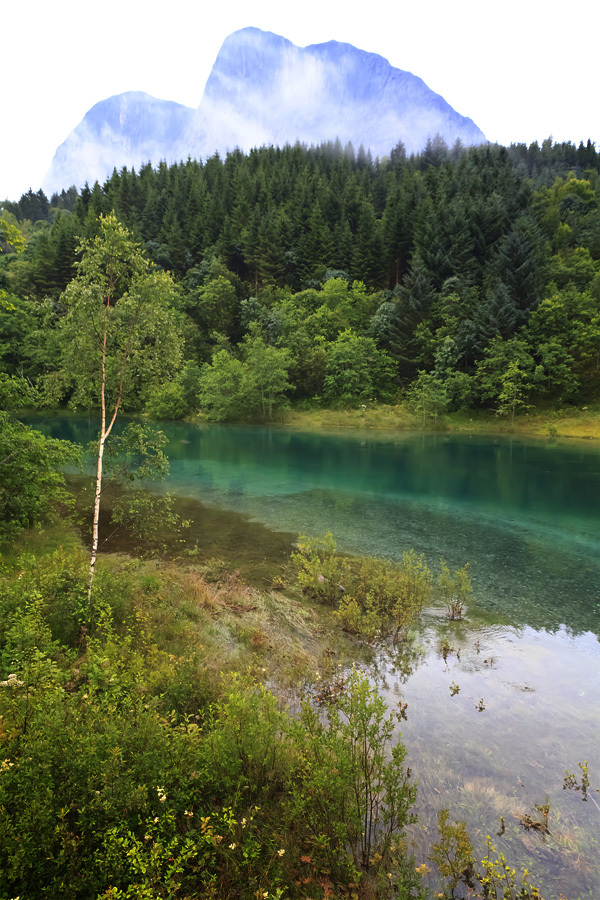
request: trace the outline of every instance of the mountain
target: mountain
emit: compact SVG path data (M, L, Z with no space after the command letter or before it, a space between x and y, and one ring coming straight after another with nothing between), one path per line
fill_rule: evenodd
M485 136L471 120L460 115L439 95L430 90L420 78L393 67L382 56L360 50L351 45L333 41L301 48L282 37L253 28L245 28L230 35L224 42L213 67L186 143L205 154L218 150L221 154L237 146L246 150L261 144L281 145L297 141L316 144L326 140L352 141L356 149L361 144L375 156L387 155L401 139L409 153L422 150L428 138L440 133L450 145L458 138L466 145L485 143Z
M239 147L245 150L264 144L282 145L299 141L310 145L336 139L369 149L373 155L384 156L401 140L409 153L421 151L430 137L440 134L449 145L460 139L465 146L485 142L485 137L472 120L459 114L417 76L393 67L382 57L336 41L301 48L281 36L250 27L233 33L225 40L216 59L197 110L135 92L117 95L95 105L57 151L43 187L48 192L98 179L103 182L115 166L137 167L144 162L209 156Z
M97 179L102 183L116 166L118 170L124 166L139 168L141 164L151 161L157 165L161 158L173 163L181 158L180 139L189 127L194 115L194 110L174 102L157 99L143 92L126 92L99 102L88 111L84 118L55 152L51 167L44 180L43 188L48 195L74 184L79 188L87 181L92 185Z

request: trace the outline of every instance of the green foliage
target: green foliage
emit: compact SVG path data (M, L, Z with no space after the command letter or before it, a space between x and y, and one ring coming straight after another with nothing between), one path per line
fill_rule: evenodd
M68 368L99 349L78 340L71 307L73 291L81 293L86 277L76 258L83 241L91 261L96 240L104 241L111 209L138 236L156 266L134 276L158 299L152 325L146 312L137 322L131 374L124 379L123 398L129 408L142 408L151 395L150 414L176 416L182 408L176 373L182 363L181 334L186 333L185 358L196 367L207 361L225 336L242 362L244 331L254 321L262 329L266 344L290 352L289 378L299 398L345 405L392 397L400 383L406 389L421 370L441 377L451 410L481 403L513 410L514 377L509 399L498 401L500 391L472 391L475 370L494 340L526 339L536 377L530 385L530 370L521 364L530 397L558 401L574 395L593 398L600 388L597 317L600 292L600 163L594 146L561 144L449 149L433 139L423 153L407 159L394 150L389 159L373 162L367 154L348 154L339 146L268 148L168 166L115 173L104 183L48 201L41 192L24 194L19 203L7 204L0 231L21 231L27 240L23 253L4 253L0 259L0 283L6 315L0 323L0 366L46 382L51 400L86 405L93 401L88 374L69 379ZM556 292L588 294L593 306L585 310L576 342L562 332L539 341L528 333L537 311ZM340 340L346 331L372 341L394 361L390 369L365 346L355 346L356 360ZM447 338L455 343L455 358L442 374L434 358ZM136 290L127 288L116 299L123 318L132 321ZM108 349L112 380L120 346L117 339ZM185 389L187 408L193 410L198 392ZM154 346L161 348L155 368L149 362ZM539 349L551 338L559 339L550 352ZM65 295L69 309L56 302L71 283ZM130 262L141 249L134 245Z
M541 368L540 372L543 392L560 397L582 389L587 394L592 393L600 382L600 307L597 300L589 291L580 292L570 288L563 291L555 291L545 298L532 315L527 327L527 332L530 343L539 348Z
M31 407L35 405L37 398L36 392L28 381L22 377L14 375L8 375L0 371L0 411L15 410L22 408Z
M11 673L0 683L0 828L0 893L29 900L58 896L80 900L106 898L218 896L297 896L298 871L304 871L313 885L372 882L380 871L394 872L394 884L412 882L398 833L409 820L415 793L400 742L391 747L394 720L365 676L353 671L336 706L327 712L327 728L307 698L298 717L290 716L271 692L248 675L230 677L223 697L187 719L170 713L152 687L154 674L168 659L154 645L142 607L129 605L130 624L118 638L110 600L130 589L122 578L105 585L100 570L97 583L105 595L103 626L85 641L85 652L77 658L52 637L48 622L57 607L42 600L34 587L85 599L85 561L69 587L64 553L46 560L44 574L35 573L33 560L16 586L25 602L13 605L1 644ZM77 620L77 610L63 604L62 615ZM147 589L154 594L157 586L147 580Z
M0 544L12 539L23 530L41 522L47 517L57 514L59 504L69 506L70 498L64 486L64 479L61 473L62 467L79 459L81 450L68 442L51 439L11 418L6 412L0 412Z
M521 412L529 408L525 400L528 393L528 383L527 374L519 365L518 361L512 360L501 377L501 389L498 395L498 412L501 416L510 414L513 425L516 411Z
M238 303L235 289L231 281L222 275L209 281L197 291L197 313L203 327L207 333L214 332L229 334L232 328Z
M168 274L153 270L128 231L121 225L113 214L99 220L99 236L81 244L76 276L69 284L64 294L66 314L60 323L57 340L61 349L61 368L57 379L48 386L56 398L67 393L73 406L88 408L100 405L102 396L108 408L138 404L140 396L176 373L181 363L181 341L177 317L174 311L174 286Z
M397 637L418 615L430 595L431 575L422 555L418 556L414 551L404 552L401 564L366 557L350 558L335 554L336 544L329 532L322 541L300 537L297 552L292 554L292 562L296 565L298 582L304 592L323 603L334 606L336 618L349 633L360 633L370 638L393 630Z
M369 594L362 604L350 596L343 595L340 599L335 614L337 620L345 631L351 634L360 634L370 639L375 639L382 631L382 618L380 614L378 603L373 595Z
M243 359L237 359L225 350L219 350L213 356L212 363L204 366L200 380L200 406L208 419L215 422L248 419L266 422L272 420L274 416L288 408L289 402L286 395L292 389L288 379L290 356L287 350L267 345L259 334L255 333L246 337L243 349Z
M189 412L190 408L186 400L184 387L179 381L172 381L156 387L150 391L145 408L146 412L154 419L172 420L181 419Z
M15 218L3 210L0 219L0 252L7 250L10 252L21 253L25 248L25 240L14 219Z
M534 385L534 361L525 341L515 338L506 342L497 336L485 351L484 359L477 365L477 379L482 399L494 401L498 404L497 408L498 414L510 414L513 419L516 411L527 408L526 400Z
M563 789L568 789L576 791L581 791L581 798L585 803L589 798L600 811L600 806L593 796L590 786L589 770L587 760L583 763L578 763L578 767L580 771L580 779L575 773L571 773L565 769L565 777L563 781ZM600 788L596 788L595 792L600 794Z
M333 606L340 597L342 592L340 584L343 568L343 559L335 554L336 545L333 535L329 531L323 539L312 539L305 536L300 536L297 545L297 551L292 554L291 558L298 570L298 582L304 592L324 603Z
M244 361L246 368L243 386L244 400L251 412L263 422L271 421L276 413L280 413L289 406L287 395L291 388L288 379L288 371L290 364L290 356L287 350L267 345L260 335L254 334L246 338L244 350Z
M74 647L80 636L80 627L84 624L85 596L85 573L88 560L84 551L66 551L61 549L36 561L30 558L19 561L22 576L17 580L0 582L0 648L4 643L7 634L19 617L31 597L39 598L39 610L52 641L68 647Z
M243 678L235 674L225 696L221 702L213 706L207 738L203 748L204 762L208 771L212 772L214 793L222 799L233 796L239 791L243 791L245 801L252 804L277 794L282 780L288 777L293 753L289 734L291 719L281 708L275 696L265 687L248 676Z
M404 767L405 749L400 741L389 749L395 729L394 716L389 714L386 705L364 674L353 669L336 702L327 707L324 719L307 700L303 703L294 733L297 741L301 741L301 786L292 799L294 814L306 822L314 835L316 845L329 856L331 865L339 864L339 849L349 847L355 870L373 875L395 868L394 844L400 830L413 820L410 810L416 799L416 788L412 785L410 769Z
M158 896L177 898L186 896L184 881L200 858L205 865L214 854L213 835L207 832L198 837L178 833L176 815L169 809L161 815L146 818L142 828L143 838L139 830L116 825L106 832L102 851L103 863L110 886L100 896L106 900L153 900Z
M244 366L242 362L234 357L226 350L219 350L213 356L211 365L206 364L201 371L199 386L199 405L209 420L214 422L233 421L244 417L243 392Z
M464 821L451 824L449 820L449 809L442 809L438 815L438 830L439 840L434 844L429 859L434 862L440 873L447 881L447 887L452 897L457 886L462 882L470 889L474 889L474 868L475 860L473 848Z
M440 573L437 578L437 588L446 607L448 617L453 620L462 618L465 606L472 592L472 588L468 563L460 569L456 569L452 575L445 560L440 560Z
M406 396L406 403L413 412L421 417L423 430L428 420L432 419L435 426L439 416L443 414L449 404L449 400L445 385L440 378L433 373L427 373L421 369L417 378L412 384Z
M12 293L4 293L4 302L0 302L0 368L12 375L37 375L37 364L39 364L40 342L38 333L40 314L41 310Z
M435 863L440 873L447 881L447 890L446 897L454 899L456 890L467 891L469 897L485 900L542 900L539 890L530 884L528 871L523 871L519 880L516 874L516 870L510 866L502 853L497 854L490 837L486 839L487 854L478 865L464 822L449 823L449 810L443 808L438 815L438 839L429 858Z
M394 367L391 359L385 351L379 350L372 338L361 336L349 329L340 334L327 350L327 364L324 382L324 398L333 405L355 405L360 402L375 400L390 400L394 393Z
M107 444L106 457L106 473L116 481L118 487L115 500L112 505L111 522L117 525L125 526L131 535L147 545L157 541L160 536L167 537L172 541L188 523L180 518L175 511L172 495L149 491L149 485L164 481L169 472L169 461L163 450L168 440L163 432L147 424L131 423L118 435L112 435Z
M164 480L169 471L169 461L163 449L169 441L164 433L152 425L133 422L127 425L120 434L113 434L107 443L105 460L107 472L123 482L141 484L149 480ZM92 450L97 448L92 444Z

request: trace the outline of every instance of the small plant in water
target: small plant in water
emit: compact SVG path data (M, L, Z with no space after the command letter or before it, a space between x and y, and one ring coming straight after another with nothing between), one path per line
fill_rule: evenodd
M581 771L581 780L579 780L575 773L570 773L565 769L565 777L563 781L563 789L569 789L582 792L582 801L587 801L590 784L588 768L588 762L586 761L583 763L578 763L578 766ZM589 797L599 810L600 806L590 792ZM595 789L596 793L600 793L600 789Z
M475 709L480 712L484 711L485 710L485 706L483 698L482 697L476 705L475 704Z
M401 562L394 563L367 557L347 558L336 554L336 543L329 532L321 541L300 536L297 551L290 557L297 570L297 580L304 593L321 602L333 607L335 617L345 631L371 639L392 634L395 642L405 638L408 627L417 618L429 596L432 578L423 558L412 551L404 553Z
M460 686L453 681L450 685L450 690L451 696L456 696L460 691Z
M542 900L539 890L530 884L528 872L524 871L519 878L502 853L497 854L490 837L486 839L487 854L478 865L464 821L449 823L449 809L441 809L438 819L438 840L434 846L429 859L434 862L441 874L447 881L445 894L438 893L438 897L454 898L458 896L488 900ZM504 822L501 818L500 836L504 830Z
M544 804L535 804L534 808L539 817L534 817L527 814L521 815L517 815L517 817L523 827L528 830L533 830L538 832L544 836L550 834L548 823L550 808L550 803L547 796Z
M445 663L447 662L448 655L455 651L455 648L450 645L446 638L440 648L440 652Z
M437 579L437 585L447 609L447 617L453 620L462 618L467 600L472 592L472 588L468 563L460 569L458 569L452 574L445 560L440 559L441 571Z

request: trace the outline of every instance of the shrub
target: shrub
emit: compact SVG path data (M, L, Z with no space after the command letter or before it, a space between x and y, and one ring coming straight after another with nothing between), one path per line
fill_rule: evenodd
M464 612L465 605L472 592L472 588L468 563L460 569L455 570L454 574L451 573L445 559L440 559L441 571L437 579L437 586L447 609L447 616L451 619L461 619Z
M404 768L405 748L400 740L391 746L396 728L393 715L389 714L386 704L364 674L354 669L348 677L345 690L338 694L336 702L327 707L324 718L309 701L304 701L294 734L302 749L299 787L292 800L294 811L307 825L312 833L316 853L323 852L334 870L344 863L344 851L350 852L352 866L357 871L375 878L379 871L388 871L394 867L393 852L394 838L405 825L415 820L410 811L416 799L416 787L412 784L410 769Z
M184 387L181 383L174 381L155 387L150 394L146 403L146 412L154 419L164 419L168 420L181 419L189 413L190 409L185 397Z
M329 532L321 541L304 537L299 539L297 552L292 554L292 560L297 568L299 586L311 597L336 608L336 618L349 633L360 633L371 638L382 632L395 631L396 637L417 617L430 594L432 578L422 556L410 551L404 553L401 563L397 563L366 557L352 558L335 555L336 543Z
M510 866L502 853L498 854L489 836L486 839L487 852L479 867L464 822L449 823L449 809L441 809L438 818L438 839L429 858L435 863L440 873L447 881L448 895L438 894L439 898L445 896L452 898L457 896L456 891L460 890L459 896L466 896L488 900L492 898L504 898L504 900L542 900L539 890L530 884L528 872L524 870L519 880L514 869Z
M53 640L68 646L74 646L79 638L81 625L85 622L87 588L86 579L89 560L83 549L66 551L61 548L53 553L39 558L23 557L20 561L22 569L19 578L13 581L0 582L0 648L3 642L6 626L14 617L18 618L32 596L39 596L41 613Z

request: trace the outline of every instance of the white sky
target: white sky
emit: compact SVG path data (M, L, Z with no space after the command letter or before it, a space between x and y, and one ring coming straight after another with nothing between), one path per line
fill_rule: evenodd
M37 191L57 148L95 103L117 93L135 89L196 108L222 40L233 31L251 25L280 34L300 46L335 39L384 56L393 66L415 73L463 115L470 116L490 140L502 143L540 141L552 134L554 140L594 140L600 149L600 110L595 42L600 16L598 0L582 0L568 7L543 0L421 0L389 0L380 4L335 0L303 0L299 4L282 0L172 0L158 3L154 0L29 0L5 3L0 20L0 39L3 80L0 144L0 198L16 199L30 187Z

